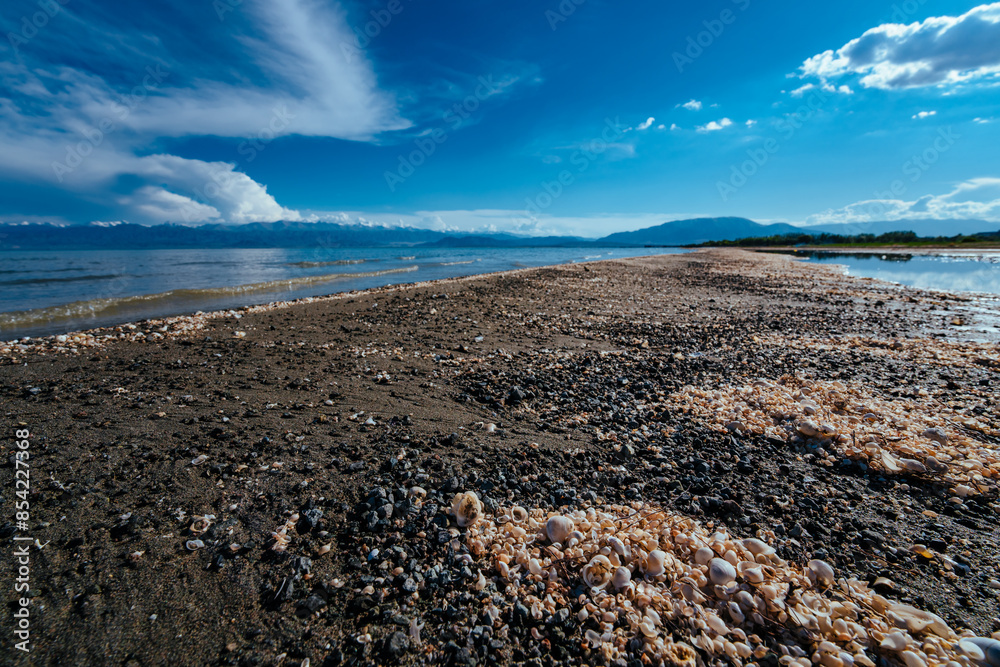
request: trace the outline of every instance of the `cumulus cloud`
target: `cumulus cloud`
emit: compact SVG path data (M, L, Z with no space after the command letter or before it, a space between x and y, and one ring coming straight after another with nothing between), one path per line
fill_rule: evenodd
M683 108L692 111L697 111L701 110L703 106L703 102L693 99L685 103L678 105Z
M915 200L876 199L860 201L838 209L831 209L807 218L807 224L830 224L855 222L890 221L910 219L976 219L1000 222L1000 178L982 177L963 182L947 193L939 195L926 195Z
M733 123L731 119L727 118L723 118L718 121L712 121L702 126L697 126L696 129L699 132L704 133L722 130L732 125Z
M655 117L650 117L645 121L638 125L636 129L642 131L649 129L655 121Z
M815 76L824 81L848 75L859 75L862 86L881 89L897 89L943 85L994 79L1000 72L1000 2L978 6L959 16L940 16L909 24L884 24L872 29L838 49L825 51L806 60L800 68L801 76Z
M917 119L921 120L933 116L937 114L936 109L931 111L921 111L913 115L911 119Z

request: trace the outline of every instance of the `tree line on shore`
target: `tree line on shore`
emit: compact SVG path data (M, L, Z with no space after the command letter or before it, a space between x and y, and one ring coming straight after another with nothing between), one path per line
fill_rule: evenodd
M845 235L825 233L814 234L804 233L785 234L762 237L752 237L733 240L713 241L690 245L686 247L761 247L784 246L859 246L886 245L947 245L980 243L987 244L1000 242L1000 231L965 235L929 237L920 237L912 231L895 231L877 235L871 234Z

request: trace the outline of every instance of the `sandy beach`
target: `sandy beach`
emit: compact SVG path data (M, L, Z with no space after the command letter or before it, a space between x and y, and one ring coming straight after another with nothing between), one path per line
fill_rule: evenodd
M2 518L4 548L28 544L31 654L3 648L4 665L658 664L824 664L971 665L967 640L1000 631L998 341L988 317L996 302L845 276L834 267L737 250L710 250L684 254L580 264L393 287L0 345L1 494L15 500L16 432L30 430L30 519L26 530ZM0 611L0 626L15 627L13 593Z

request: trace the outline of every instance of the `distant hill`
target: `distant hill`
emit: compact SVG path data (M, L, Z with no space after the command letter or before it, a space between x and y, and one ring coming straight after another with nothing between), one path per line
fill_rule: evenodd
M738 216L679 220L635 231L615 233L599 239L564 236L531 237L505 233L479 234L459 234L403 227L385 227L323 222L280 222L237 225L212 224L196 227L168 224L149 226L128 223L61 226L46 224L0 224L0 249L44 250L49 249L114 249L400 247L422 246L443 248L602 247L678 246L798 233L816 234L823 232L847 236L868 233L877 235L897 231L913 231L919 236L932 236L994 232L1000 224L977 220L925 220L861 223L801 227L783 223L761 224Z
M600 239L597 243L605 245L620 245L643 246L650 245L675 246L701 243L720 240L735 240L743 238L787 234L800 231L800 228L783 223L763 225L744 218L732 217L722 218L702 218L669 222L657 226L630 232L622 232L613 234Z

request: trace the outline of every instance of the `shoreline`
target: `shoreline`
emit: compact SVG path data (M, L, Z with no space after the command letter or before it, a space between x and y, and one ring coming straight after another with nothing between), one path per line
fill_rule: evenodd
M21 331L27 334L14 337L0 330L0 344L17 341L25 337L44 338L62 334L86 332L124 326L131 323L153 320L170 320L203 312L212 313L236 311L250 307L324 297L339 294L358 292L385 286L412 284L470 276L460 275L441 278L424 278L416 281L337 290L332 285L339 282L358 284L374 278L421 271L421 266L415 265L359 273L294 276L255 283L242 283L229 286L189 288L179 287L161 292L145 293L69 302L33 309L11 310L0 314L0 319L13 331ZM293 286L323 285L331 284L331 291L318 294L304 294L293 298L280 296L274 289L284 286L287 294L298 291ZM190 300L190 307L180 306L151 308L152 302L178 300ZM466 261L431 263L432 267L475 264L484 258L476 258ZM383 259L331 261L326 264L348 264L376 263ZM107 313L123 306L130 303L134 316L123 314L116 316ZM239 294L246 295L241 304L229 306L225 304L225 295L232 297ZM251 297L252 292L270 292L276 297L268 301L260 301ZM574 259L543 266L554 266L591 261L586 258L582 260ZM76 314L74 310L89 310L95 307L101 309L97 315ZM55 333L28 333L41 328L56 329ZM504 271L513 271L522 268L545 268L519 265L515 262L513 267ZM493 270L469 275L489 275L502 272ZM672 252L685 253L690 251L673 247ZM652 254L633 256L654 256L666 249L658 253L649 249ZM92 320L98 324L87 325L86 319ZM199 309L198 304L215 307ZM11 326L15 317L18 323Z
M1000 629L1000 527L1000 419L994 387L1000 370L997 343L966 340L980 319L975 300L845 276L826 265L804 265L781 256L725 249L524 269L380 288L174 319L164 333L140 323L78 353L55 353L54 336L0 366L4 432L30 428L32 479L32 588L32 654L11 664L346 664L594 664L670 655L680 662L776 661L783 650L809 657L826 640L858 662L903 664L903 650L954 657L960 632L986 637ZM938 629L902 632L903 649L887 648L867 634L848 639L774 609L730 612L725 592L712 588L692 536L737 559L736 583L755 594L763 582L826 605L853 597L865 601L854 618L886 636L905 604ZM638 528L658 538L674 574L656 575L647 557L631 561L632 599L583 588L583 565L607 543L582 540L586 558L552 554L547 537L516 547L545 529L549 516L567 517L578 529L599 518L624 536ZM644 591L653 599L683 600L691 616L650 601L663 625L628 618ZM452 503L468 491L481 503L472 526L457 523L467 505ZM603 627L599 603L619 609ZM633 554L651 552L643 543L623 538ZM6 465L0 479L12 489L13 467ZM0 624L13 620L5 604Z

